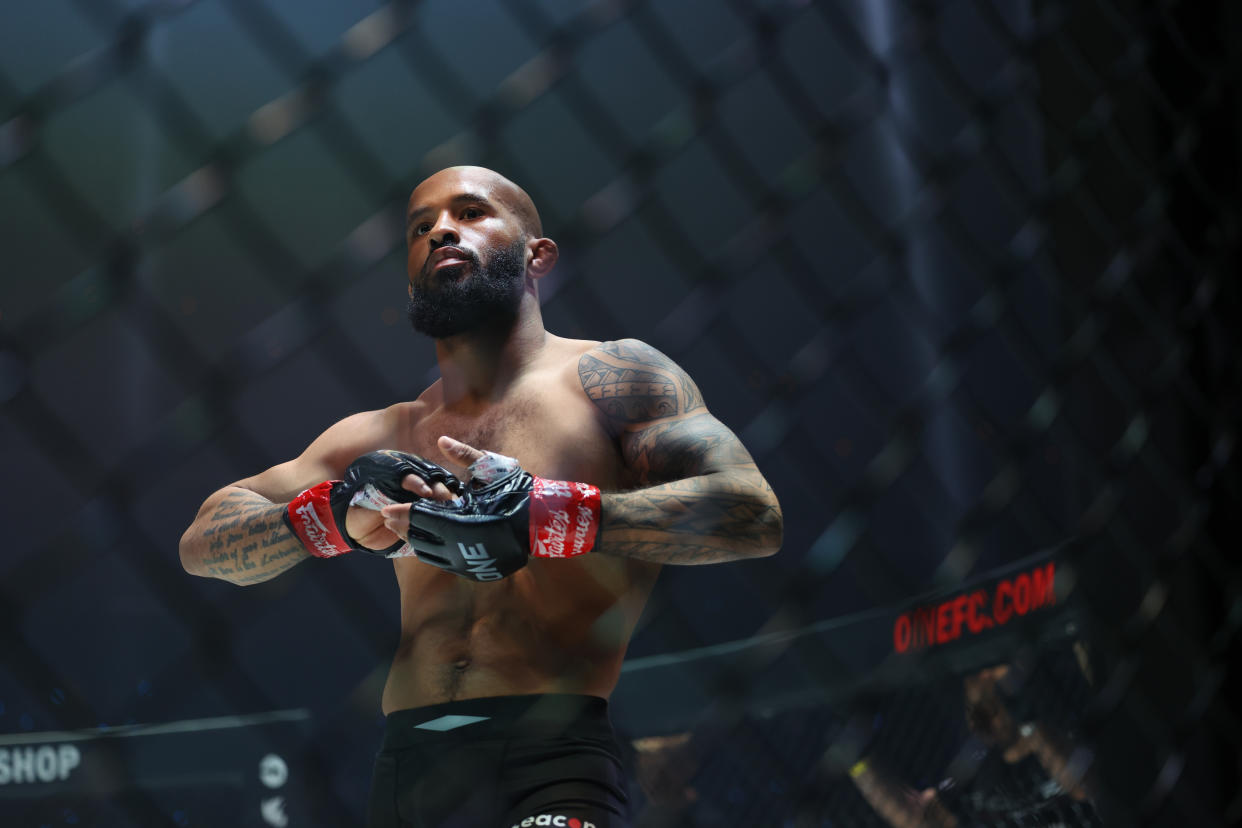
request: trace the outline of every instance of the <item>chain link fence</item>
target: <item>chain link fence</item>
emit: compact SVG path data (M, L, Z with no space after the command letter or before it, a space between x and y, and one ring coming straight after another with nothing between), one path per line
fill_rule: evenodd
M713 412L740 435L783 501L786 545L775 559L665 571L637 632L611 710L632 749L634 823L647 826L1038 825L1218 825L1242 819L1236 662L1241 589L1236 556L1238 361L1240 10L1227 3L1119 0L849 0L534 0L308 3L289 0L50 0L0 12L0 209L5 258L0 291L0 450L8 470L0 561L0 811L5 825L358 825L382 725L377 701L397 633L397 596L388 569L360 559L306 566L244 591L182 573L175 543L209 491L291 457L340 416L411 398L436 376L433 352L404 329L404 201L421 178L451 163L490 165L530 191L563 258L542 293L551 332L600 340L636 335L668 353L696 378Z

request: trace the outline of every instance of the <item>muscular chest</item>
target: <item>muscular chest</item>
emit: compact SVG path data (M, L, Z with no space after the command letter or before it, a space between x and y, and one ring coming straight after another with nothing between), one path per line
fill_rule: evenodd
M408 438L414 452L444 464L460 476L466 471L448 463L436 446L439 436L447 435L480 449L516 457L527 471L541 477L589 482L612 490L623 485L624 476L616 443L602 427L586 399L577 400L569 395L519 394L484 409L468 413L438 409L412 424Z

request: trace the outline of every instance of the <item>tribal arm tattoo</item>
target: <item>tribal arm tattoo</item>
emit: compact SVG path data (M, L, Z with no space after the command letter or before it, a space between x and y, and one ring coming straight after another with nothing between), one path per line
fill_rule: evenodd
M595 552L670 564L705 564L773 554L781 546L782 516L777 498L738 438L707 411L697 387L687 374L658 350L636 340L603 343L579 359L579 377L586 394L602 411L618 435L624 462L642 488L603 496L601 531Z
M255 492L235 485L219 491L209 499L181 540L181 560L187 571L197 575L219 578L240 585L249 585L269 580L311 556L282 521L286 505L274 503Z

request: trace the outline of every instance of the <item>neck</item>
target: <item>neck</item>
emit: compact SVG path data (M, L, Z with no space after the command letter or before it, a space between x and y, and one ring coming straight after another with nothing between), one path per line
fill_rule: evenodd
M509 322L483 330L473 331L435 340L437 359L441 373L444 402L447 407L487 402L501 396L537 356L546 343L547 333L543 326L537 299L529 294L523 295L516 317Z

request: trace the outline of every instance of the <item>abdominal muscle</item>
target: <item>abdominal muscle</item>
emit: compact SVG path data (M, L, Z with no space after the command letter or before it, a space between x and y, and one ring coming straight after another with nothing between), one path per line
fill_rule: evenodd
M486 696L546 693L574 693L608 697L616 683L628 640L659 567L620 559L589 556L580 560L537 560L500 582L476 583L435 569L413 558L395 561L402 597L402 632L383 694L383 712Z

